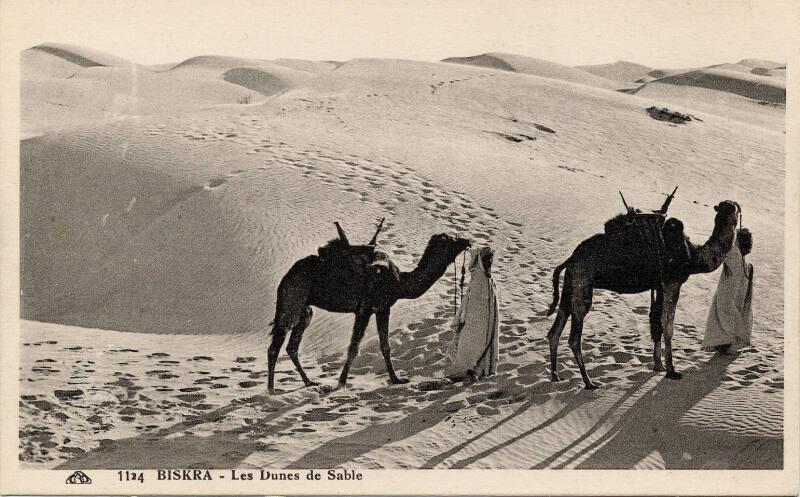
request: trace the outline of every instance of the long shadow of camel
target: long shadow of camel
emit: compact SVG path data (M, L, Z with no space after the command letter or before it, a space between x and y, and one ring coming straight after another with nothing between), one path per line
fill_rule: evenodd
M296 424L296 420L277 420L288 412L335 393L347 393L339 390L306 389L298 402L287 403L262 394L234 402L224 407L194 417L160 430L113 441L63 463L56 469L149 469L235 468L251 454L262 449L257 439L291 428ZM174 437L170 436L187 430L191 427L215 421L245 406L264 408L265 414L255 423L225 431L219 431L207 436L198 436L191 433ZM402 424L420 431L425 428L427 423L436 424L451 412L445 409L440 410L447 400L461 390L455 389L440 394L439 399L431 406L405 418ZM378 399L386 400L398 395L425 396L425 392L413 391L409 388L390 385L371 391ZM321 468L332 467L349 459L344 457L347 451L341 451L334 464L326 465L324 457L317 459L325 450L317 450L307 454L306 460L318 460L318 464L307 466L291 466ZM376 440L376 446L384 444L385 425L377 425L357 433Z
M530 390L531 398L520 406L512 413L482 432L446 451L433 457L422 465L420 469L432 469L470 445L478 441L495 430L500 428L513 419L542 402L541 395L552 392L558 389L553 383L540 383ZM450 466L451 469L462 469L474 462L488 456L492 453L512 444L517 441L547 427L566 416L575 409L590 401L591 397L581 392L550 418L522 433L506 441L467 458L457 461Z
M453 413L447 407L447 400L463 390L457 388L443 393L440 398L425 408L409 415L397 422L372 426L349 435L332 440L309 452L286 467L294 469L317 468L335 468L364 454L392 442L405 439L414 435L439 423Z
M627 469L633 467L654 451L658 451L663 459L666 469L781 469L783 465L783 439L741 435L729 432L702 430L678 422L680 418L701 400L722 384L725 370L733 360L734 356L714 356L703 368L679 381L662 380L649 392L642 396L618 421L612 429L559 467L564 467L587 453L592 454L576 467L583 469Z
M544 460L534 465L531 469L563 469L588 453L595 452L580 464L578 468L602 468L611 469L632 468L655 449L661 453L667 468L695 469L700 468L782 468L782 441L778 439L745 436L727 433L711 433L680 425L678 421L682 415L721 384L725 370L734 357L717 356L711 359L704 368L679 382L662 380L634 404L610 430L584 448L555 465L565 455L589 439L613 416L614 412L638 392L652 375L623 394L589 430ZM449 468L460 469L551 425L591 399L587 397L577 397L551 418L504 442L452 464ZM506 423L534 405L535 401L531 400L518 408L515 412L483 432L426 462L421 468L433 468L458 452Z
M449 390L441 391L437 400L421 410L411 414L394 423L374 425L354 433L329 441L290 464L287 468L334 468L352 460L372 450L380 448L387 444L408 438L436 425L454 412L446 402L455 395L464 392L464 387L456 386ZM549 383L541 383L530 388L524 388L517 384L515 380L495 377L486 380L486 385L491 385L498 390L510 393L525 393L531 396L539 390L548 391L558 388ZM438 464L438 459L434 458L424 464L422 468L430 468ZM517 413L511 415L501 422L497 426L519 414L526 409L518 409ZM524 405L532 405L535 400L530 400ZM544 370L544 365L541 365L540 372ZM562 388L568 388L565 384ZM421 395L418 391L415 395Z
M261 435L278 432L290 426L290 422L284 421L274 424L269 424L290 410L332 393L328 392L313 394L309 392L298 403L290 404L281 403L263 395L258 395L234 402L216 410L196 416L155 432L144 433L138 436L115 440L63 463L56 469L148 469L234 468L247 457L258 449L258 442L242 436L253 433ZM169 436L187 430L191 427L215 421L245 406L261 406L267 414L253 424L215 433L208 436L199 436L191 434L175 437Z

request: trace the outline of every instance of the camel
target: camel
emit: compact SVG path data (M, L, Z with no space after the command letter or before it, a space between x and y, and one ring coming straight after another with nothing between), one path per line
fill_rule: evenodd
M391 307L400 299L416 299L425 293L443 274L456 257L470 246L470 240L442 234L432 235L415 269L408 272L400 271L385 253L375 250L375 241L381 225L369 245L351 245L337 222L338 237L319 249L319 255L311 255L297 261L282 279L278 287L276 311L272 331L272 341L268 351L268 392L274 394L274 370L281 347L287 335L291 331L286 350L305 385L318 385L309 379L299 361L298 352L303 333L310 324L313 306L335 313L355 313L355 320L345 363L340 375L337 389L345 385L352 362L355 357L371 316L375 313L380 345L391 384L401 384L409 381L398 377L391 362L388 333Z
M569 346L579 367L586 390L598 388L587 375L581 351L581 337L584 318L591 307L593 290L597 288L630 295L651 290L650 327L654 348L653 353L654 371L663 372L660 343L663 334L666 363L666 378L677 380L682 377L673 367L672 347L673 323L681 286L693 274L712 272L720 266L732 245L740 209L736 202L726 200L714 207L716 212L713 232L703 245L694 245L683 233L683 224L674 217L663 223L662 234L664 242L663 266L658 263L646 241L629 230L610 234L597 234L581 242L567 260L555 268L553 276L553 301L547 313L551 315L559 304L559 275L565 268L563 294L556 318L548 334L550 351L551 381L560 381L557 370L557 351L559 339L568 319L572 318ZM669 199L657 214L665 215Z

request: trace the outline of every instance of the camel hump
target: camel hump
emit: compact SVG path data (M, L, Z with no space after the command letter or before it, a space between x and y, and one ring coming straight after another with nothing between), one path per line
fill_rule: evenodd
M660 233L665 221L665 215L658 212L652 212L646 213L635 211L618 215L610 219L604 224L605 234L614 234L627 233L640 234L648 232Z
M652 276L660 281L662 277L662 269L665 262L665 242L662 231L665 223L665 215L659 212L652 212L644 213L631 209L628 213L616 216L605 223L605 231L607 235L620 236L629 242L640 246L643 251L642 256L649 266L655 269Z
M388 260L388 256L382 253L376 251L374 246L370 245L352 245L339 239L334 239L318 249L318 254L321 261L339 269L363 274L367 273L369 269L381 255Z

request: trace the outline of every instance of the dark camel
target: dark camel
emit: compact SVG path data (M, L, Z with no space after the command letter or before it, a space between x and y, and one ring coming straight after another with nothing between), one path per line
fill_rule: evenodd
M563 293L556 318L548 334L550 350L551 381L560 381L557 371L557 351L559 339L568 319L572 318L569 346L579 367L586 389L596 389L586 372L581 349L581 337L584 318L591 306L593 290L597 288L625 294L634 294L650 290L655 292L649 315L651 334L654 344L654 371L665 371L661 358L660 340L664 338L667 379L680 379L681 375L673 368L672 351L673 321L681 286L692 274L712 272L719 267L732 246L740 208L736 202L726 200L714 207L716 214L713 232L703 245L693 245L683 233L683 224L673 217L664 223L662 231L666 249L662 269L644 240L631 231L611 234L597 234L580 243L569 258L555 269L553 277L554 298L547 315L553 314L559 302L559 274L566 268Z
M443 234L432 236L416 268L409 272L400 271L385 253L374 250L375 236L369 245L351 246L337 222L340 237L320 249L320 255L312 255L297 261L283 278L278 286L276 312L272 332L272 342L268 351L268 391L274 395L274 371L279 352L287 334L291 332L286 350L306 386L317 385L308 378L299 361L298 352L302 337L311 320L313 306L335 313L355 313L355 321L346 360L339 379L338 389L345 385L352 362L355 357L371 316L375 314L380 344L390 381L394 384L407 383L408 379L400 379L395 372L391 360L388 333L391 306L399 299L416 299L425 293L444 273L457 256L471 245L468 240Z

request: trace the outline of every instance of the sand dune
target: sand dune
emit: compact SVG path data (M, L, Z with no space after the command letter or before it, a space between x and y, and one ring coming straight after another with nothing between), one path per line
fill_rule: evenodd
M297 59L276 59L272 61L275 64L285 66L290 68L313 73L324 73L333 70L342 64L341 63L322 61L309 61Z
M227 71L221 76L224 80L258 92L263 95L267 96L279 93L291 87L291 85L267 71L262 70L258 68L238 67Z
M265 235L258 226L249 226L226 205L224 191L207 190L225 179L169 170L168 164L177 157L163 157L163 169L138 167L123 149L114 154L93 148L91 143L67 143L41 138L23 143L22 179L23 231L23 291L26 296L22 312L28 318L121 330L166 333L212 333L229 328L242 318L240 332L261 328L269 319L257 302L267 300L271 285L260 275L237 262L246 259L269 268L256 234ZM47 184L59 184L60 188L48 194L48 204L40 203ZM242 290L238 296L221 289L235 286ZM225 301L224 309L211 303Z
M640 64L624 61L619 61L614 63L597 65L577 66L577 69L589 72L598 76L609 80L625 82L636 82L648 76L648 74L652 69Z
M744 66L752 68L756 68L777 69L782 67L785 68L786 64L784 63L776 62L763 59L744 59L740 61L739 60L738 65Z
M693 71L692 69L654 69L646 74L648 76L655 79L659 79L677 75Z
M617 82L592 74L579 68L573 68L543 60L519 55L502 53L489 53L470 57L455 57L444 59L443 62L473 65L521 73L573 82L600 88L616 89L622 86Z
M67 78L72 76L80 70L83 66L76 64L56 55L39 50L31 49L21 51L20 58L21 79L24 80L58 78Z
M768 63L768 61L755 61L749 60L734 64L729 63L711 66L711 68L748 73L760 76L767 76L776 77L781 79L785 79L785 65L781 66L776 63ZM760 66L754 65L759 62L766 62L765 66Z
M658 83L708 88L714 90L737 94L754 100L772 103L785 104L786 98L786 87L785 82L772 78L723 69L710 68L701 70L693 71L660 78Z
M680 109L692 109L739 121L744 123L779 131L785 130L785 108L778 104L769 104L744 97L734 93L724 92L700 87L663 84L656 80L635 91L636 95L651 99L663 106Z
M747 73L751 73L751 71L756 70L761 68L753 68L745 66L740 64L723 63L725 64L714 65L709 68L717 69Z
M293 87L305 81L322 70L316 63L299 64L283 63L259 60L220 56L200 56L188 59L172 67L169 72L187 77L191 75L201 78L219 78L234 84L256 91L265 96L270 96ZM301 69L291 66L304 67L307 69ZM328 64L318 63L324 66Z
M662 101L654 89L711 92L742 100L739 94L675 84L648 85L635 96L560 78L534 77L484 66L374 59L356 59L327 72L281 66L310 76L254 106L224 103L256 91L238 85L263 78L265 92L276 88L274 62L201 59L162 74L96 66L39 93L71 104L51 107L23 98L25 126L58 121L73 125L21 143L22 317L22 343L20 428L22 464L36 468L236 467L481 468L778 468L782 466L783 332L783 239L784 213L784 134L703 109L703 95L686 93L677 110L701 118L681 126L651 119L645 109ZM684 285L676 319L675 360L685 379L675 383L651 372L647 296L597 291L585 325L583 348L590 373L603 388L585 393L565 340L560 352L564 383L549 383L546 368L552 269L584 238L602 229L603 221L621 211L618 188L635 207L656 207L676 183L681 186L670 213L683 220L694 242L705 240L711 229L715 202L738 199L757 241L751 260L757 269L754 346L735 359L721 359L700 350L704 323L718 274L695 275ZM430 234L453 232L493 246L497 253L494 271L501 309L499 374L466 388L425 391L418 384L442 374L455 292L452 268L421 298L396 304L391 319L392 352L399 375L413 379L410 385L388 386L374 327L371 323L347 389L332 392L348 341L353 316L317 312L299 350L305 369L324 386L304 389L285 353L279 361L277 382L284 395L265 397L266 351L277 282L288 268L334 235L333 221L341 221L351 240L369 240L376 219L388 218L378 244L403 270L414 267ZM136 119L95 120L96 95L130 95L133 82L142 112ZM192 84L162 100L160 84ZM212 82L221 94L203 101ZM197 101L224 104L201 109Z
M315 76L314 74L310 72L275 66L276 67L238 67L228 70L222 75L222 79L231 83L256 91L262 95L269 96L277 94L300 85L307 80Z
M263 65L267 66L271 64L264 60L212 55L206 55L189 58L172 67L171 71L200 68L223 72L226 70L237 67L247 67Z
M263 61L225 57L195 57L167 69L157 70L129 63L125 64L112 57L103 57L90 50L75 50L80 56L61 57L52 53L72 54L63 48L46 52L37 48L23 52L22 65L22 101L26 109L22 123L23 131L28 132L131 118L162 112L184 112L219 105L254 103L264 98L289 89L314 76L313 73ZM89 55L102 62L80 65L67 60L88 60Z
M21 93L23 105L28 109L23 119L22 128L26 131L123 119L161 112L179 112L199 109L215 105L242 103L243 99L258 97L250 89L218 79L201 79L186 75L174 75L167 73L155 73L137 66L133 65L128 67L90 67L82 69L69 79L48 79L23 81Z
M785 78L785 69L768 69L780 66L776 63L749 59L738 63L726 63L695 70L653 70L638 81L645 84L628 93L654 98L666 104L696 109L755 125L777 130L784 130ZM760 62L767 67L759 67Z
M770 70L769 75L780 79L786 79L786 67L782 68Z
M173 63L156 64L143 66L154 72L162 72L167 71L178 65L178 63L172 62Z
M31 48L30 50L38 50L64 59L82 67L103 66L120 67L124 67L134 64L126 59L93 49L85 47L60 43L44 43Z

